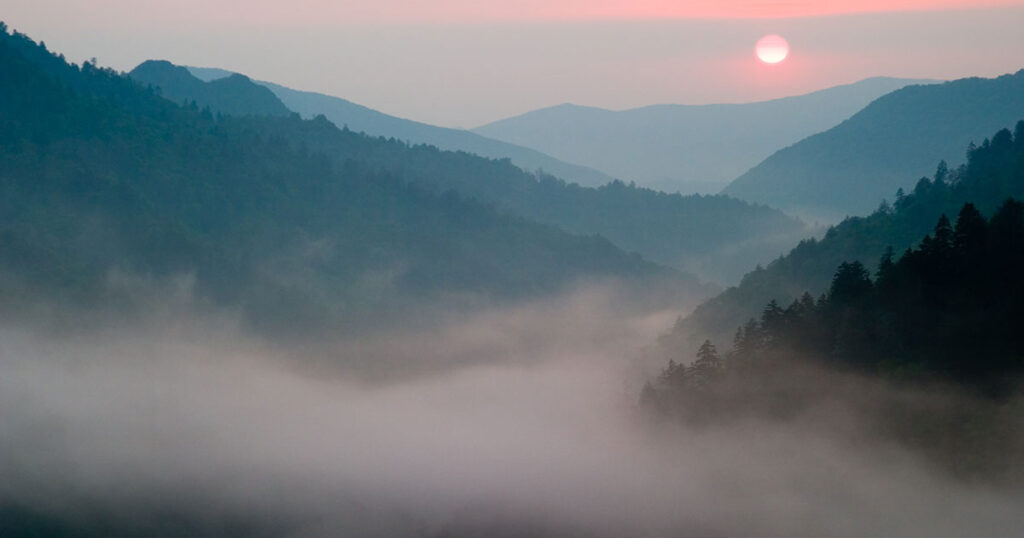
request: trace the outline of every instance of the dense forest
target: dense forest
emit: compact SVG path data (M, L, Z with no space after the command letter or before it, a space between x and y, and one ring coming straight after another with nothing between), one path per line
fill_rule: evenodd
M964 147L1024 116L1024 74L1024 70L992 79L970 78L938 84L910 86L883 96L835 127L780 150L735 180L722 192L742 199L765 204L812 218L824 218L833 223L846 216L866 214L899 188L911 189L916 179L944 159L958 167Z
M779 304L787 304L807 292L815 296L827 290L831 273L842 261L859 262L872 271L887 248L891 247L898 253L912 246L931 230L941 214L954 215L969 201L983 214L992 214L1007 198L1024 199L1024 122L1017 122L1013 133L1006 129L1000 130L980 144L969 146L965 165L951 169L941 162L932 178L921 178L910 192L898 191L892 204L884 203L868 217L852 217L829 229L822 238L804 240L786 255L745 275L740 284L699 306L692 315L680 320L665 341L669 347L682 346L694 351L706 338L718 342L728 341L736 327L747 319L758 315L763 305L774 299Z
M354 159L400 177L438 194L450 190L492 206L504 213L553 225L576 234L599 234L624 250L635 252L652 261L669 265L721 283L734 282L757 261L768 260L804 235L803 223L771 208L749 204L731 197L667 194L616 181L600 187L586 187L567 182L543 172L532 174L515 167L510 160L491 160L460 152L447 152L430 145L411 145L402 140L368 137L342 126L340 131L322 116L310 123L287 117L250 119L251 128L285 138L295 149L324 153L339 163ZM188 73L186 69L164 62L145 62L129 75L157 88L172 87L175 101L208 99L212 89ZM260 114L269 107L259 106L246 111L250 114ZM260 90L265 88L249 83Z
M241 308L250 319L266 326L316 327L329 320L358 319L371 310L385 316L408 312L411 301L472 296L499 298L529 297L552 292L583 278L635 278L668 281L682 294L704 293L694 280L623 252L600 236L576 237L555 228L496 213L493 209L450 192L431 193L369 159L339 158L296 146L279 133L284 130L326 133L374 148L391 147L376 139L337 130L326 121L223 116L194 105L179 107L124 76L90 63L75 67L28 38L0 27L0 200L0 258L5 308L16 309L41 297L61 298L65 304L117 305L119 275L127 274L152 283L187 274L200 300Z
M972 203L964 204L954 224L943 214L932 232L896 260L891 249L883 255L873 279L861 262L843 262L833 276L828 292L815 299L807 292L784 308L774 301L765 305L759 320L751 320L737 330L729 356L737 364L768 360L775 354L812 356L831 364L896 375L935 375L959 382L996 386L1024 370L1024 336L1018 324L1024 317L1024 204L1010 198L987 221ZM707 355L708 342L698 354Z
M972 203L963 205L954 223L942 214L932 232L896 260L891 249L883 255L874 276L858 261L840 263L827 292L816 299L806 293L784 308L774 301L765 305L759 317L736 329L731 348L722 355L710 340L700 346L692 363L684 350L676 348L666 370L643 390L642 403L658 415L699 425L726 424L740 417L790 421L823 405L839 405L855 416L870 416L871 432L925 453L960 476L1014 481L1022 476L1013 452L1024 447L1008 425L1019 424L1019 409L1013 407L1024 367L1024 336L1019 325L1024 317L1024 204L1010 198L987 221ZM850 373L894 384L898 389L850 379Z

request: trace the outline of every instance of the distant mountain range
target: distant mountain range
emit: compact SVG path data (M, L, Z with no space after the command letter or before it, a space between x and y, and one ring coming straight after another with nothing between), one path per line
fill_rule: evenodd
M811 218L835 221L847 215L865 214L877 207L884 197L892 201L896 188L911 189L920 177L932 175L939 160L945 160L951 169L962 162L963 150L971 142L978 143L997 129L1024 117L1024 75L1024 70L992 79L970 78L939 84L910 86L885 95L837 126L780 150L730 184L723 192L750 201L764 203Z
M466 306L546 296L586 281L634 282L638 289L698 296L709 291L695 279L623 251L602 237L574 235L550 226L511 216L452 192L435 193L406 179L396 171L408 163L445 171L447 158L477 166L493 163L517 170L509 164L430 148L426 154L404 144L342 130L325 120L303 120L295 115L228 115L191 103L182 107L120 73L91 64L71 65L22 34L10 34L0 25L0 203L0 309L6 315L44 304L86 308L95 317L108 310L144 309L149 288L182 284L198 304L222 306L241 313L252 327L271 332L353 326L378 320L427 319L422 309L450 303ZM213 87L233 95L256 95L246 79ZM302 146L302 140L330 140L338 158ZM376 164L379 154L394 165L389 171ZM203 98L230 106L213 91ZM168 65L148 64L169 72Z
M627 181L668 192L696 192L717 193L731 181L776 151L805 137L832 127L861 109L877 97L911 84L927 84L935 81L878 77L799 96L746 104L684 105L660 105L617 111L567 104L531 112L472 129L476 133L499 140L532 148L566 161L582 164Z
M553 176L528 174L505 161L488 160L464 153L440 151L432 146L407 146L404 142L378 141L369 143L349 130L340 131L327 124L321 129L301 131L301 139L291 141L305 149L330 155L340 166L347 158L366 162L425 187L439 194L449 190L494 206L502 212L556 226L570 232L585 235L600 234L627 251L634 251L648 259L696 274L706 279L724 284L737 280L751 265L771 259L805 234L802 223L771 208L753 205L726 196L672 195L628 185L617 181L598 188L578 186ZM177 100L192 100L179 92L226 79L203 83L183 69L164 62L146 62L129 75L162 91L159 83L176 87ZM253 92L267 89L250 82ZM245 113L259 114L261 108L253 108ZM196 95L205 95L209 87Z
M414 144L426 144L450 151L464 151L485 157L499 159L508 158L515 165L529 172L540 170L572 182L587 186L596 186L608 183L614 179L608 175L587 167L561 161L534 149L487 138L469 131L436 126L392 116L340 98L317 93L296 90L269 82L255 81L273 92L287 108L308 119L321 114L338 126L373 136L391 137ZM189 71L199 79L210 82L229 78L237 74L223 69L188 67Z
M1000 129L967 152L967 164L931 178L918 179L915 187L891 204L865 217L850 217L828 230L822 238L803 241L786 255L745 275L740 284L701 305L689 316L681 320L666 340L693 353L706 338L724 346L731 341L737 328L750 319L760 317L764 305L773 300L783 308L806 291L815 297L828 289L832 275L841 263L859 261L872 272L887 248L892 246L896 257L931 231L942 214L955 221L957 211L966 203L971 202L986 216L992 215L1009 197L1024 201L1024 121L1018 121L1013 130ZM1024 216L1017 226L1024 228ZM1004 124L1013 125L1008 119Z

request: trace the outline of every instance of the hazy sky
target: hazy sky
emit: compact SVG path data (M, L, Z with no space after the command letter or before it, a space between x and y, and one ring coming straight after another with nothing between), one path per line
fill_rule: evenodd
M159 58L182 64L225 68L297 88L336 95L395 115L448 126L471 127L536 108L567 102L610 108L626 108L657 103L747 102L800 93L878 75L931 78L996 75L1024 68L1024 1L914 0L816 1L526 0L376 0L372 1L276 0L151 2L146 0L6 0L0 18L76 62L95 56L101 64L127 71L145 59ZM791 57L776 66L761 65L753 55L753 44L768 32L783 35L791 45Z

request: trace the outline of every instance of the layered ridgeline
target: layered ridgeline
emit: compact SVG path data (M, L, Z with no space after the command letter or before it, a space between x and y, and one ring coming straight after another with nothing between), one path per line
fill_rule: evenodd
M389 154L424 159L415 150L338 130L325 121L303 121L296 116L271 118L218 116L194 106L180 107L124 76L88 63L78 68L22 35L0 28L0 207L0 291L9 312L48 298L88 306L129 304L143 289L159 288L169 282L188 285L199 300L239 308L251 321L270 328L311 327L380 315L411 314L414 306L454 298L515 299L553 292L582 279L624 279L685 294L704 293L695 280L621 251L601 237L576 237L551 227L496 213L493 209L450 193L433 195L373 163L353 159L333 160L288 142L304 132L310 140L330 134ZM443 159L431 165L443 169Z
M266 133L285 137L296 147L328 154L340 164L351 158L405 178L438 193L451 190L494 206L502 212L558 226L573 233L602 235L624 250L637 252L648 259L698 274L703 278L723 283L734 282L755 263L772 259L805 235L802 223L773 209L754 205L725 196L673 195L615 182L596 188L567 183L546 174L527 174L507 160L490 160L460 152L446 152L429 145L411 146L395 139L369 138L350 129L338 130L322 116L298 130L290 118L256 121L253 129L270 128ZM204 84L180 68L164 62L145 62L129 76L156 86L173 77L188 79L174 83L176 100L195 100L209 90L190 95L181 90Z
M1024 203L1008 199L986 219L971 202L963 205L951 220L942 214L932 232L900 256L887 251L873 276L860 262L843 262L833 274L827 292L815 301L808 293L784 307L773 301L763 306L761 315L738 329L731 347L723 354L708 340L693 354L677 347L666 350L672 358L666 369L644 389L642 401L648 409L683 422L721 426L739 418L799 422L836 408L845 410L836 431L854 444L876 437L923 454L956 475L1011 484L1024 478L1018 459L1024 447L1020 418L1019 383L1024 370L1024 334L1020 329L1024 305Z
M816 297L827 290L834 270L842 262L858 262L873 270L889 246L899 253L930 232L942 214L955 215L965 203L973 203L984 215L991 215L1008 198L1024 199L1024 121L1016 123L1014 132L1004 129L967 152L967 163L951 171L942 163L932 179L922 178L909 193L898 192L892 205L883 206L869 216L848 218L832 228L819 240L811 239L802 242L788 254L746 275L738 286L729 289L698 307L692 315L679 321L663 342L670 348L695 350L705 338L723 344L731 341L737 328L749 319L759 317L762 309L770 300L785 305L807 292Z
M188 104L187 101L194 101L199 108L206 108L226 114L239 115L287 116L293 113L271 90L254 83L244 75L234 74L209 82L205 82L193 76L186 68L177 66L165 61L150 61L140 65L132 71L131 76L136 79L159 88L162 96L179 104Z
M561 159L586 165L617 177L669 192L700 192L717 193L731 181L774 152L805 137L832 127L861 109L875 98L907 85L932 81L885 78L873 78L804 95L748 104L722 104L698 106L660 105L616 111L567 104L531 112L476 128L474 132L496 139L533 148Z
M488 138L463 129L446 128L392 116L344 99L317 93L296 90L270 82L256 81L257 84L270 90L291 110L308 119L323 115L338 126L346 126L353 131L401 140L414 144L427 144L449 151L464 151L486 157L499 159L508 158L517 166L529 171L541 170L579 184L595 186L610 182L613 178L594 169L562 161L533 149ZM213 82L240 75L223 69L187 67L189 71L202 81ZM178 89L186 89L193 83L179 79L162 81L166 85L176 84ZM132 74L150 83L158 83L148 75L137 71L147 66L148 62L139 66Z
M907 87L881 97L843 123L779 151L734 181L722 192L754 202L764 203L808 217L836 221L847 215L867 214L899 188L910 189L917 179L933 171L936 161L945 160L954 165L959 164L963 149L972 141L978 141L1011 121L1024 116L1024 75L1023 71L993 79L971 78L933 85Z

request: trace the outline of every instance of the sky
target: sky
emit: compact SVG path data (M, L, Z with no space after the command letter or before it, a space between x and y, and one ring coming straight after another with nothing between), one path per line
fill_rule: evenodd
M96 57L100 64L126 71L147 59L166 59L178 64L224 68L299 89L339 96L387 113L439 125L470 128L532 110L565 102L614 109L665 103L696 104L757 101L817 90L874 76L951 79L969 76L992 76L1024 69L1024 0L755 1L729 0L684 2L663 0L377 0L370 2L315 0L178 1L120 0L6 0L0 19L77 62ZM762 65L754 56L753 45L766 34L780 34L791 44L790 56L778 65Z

